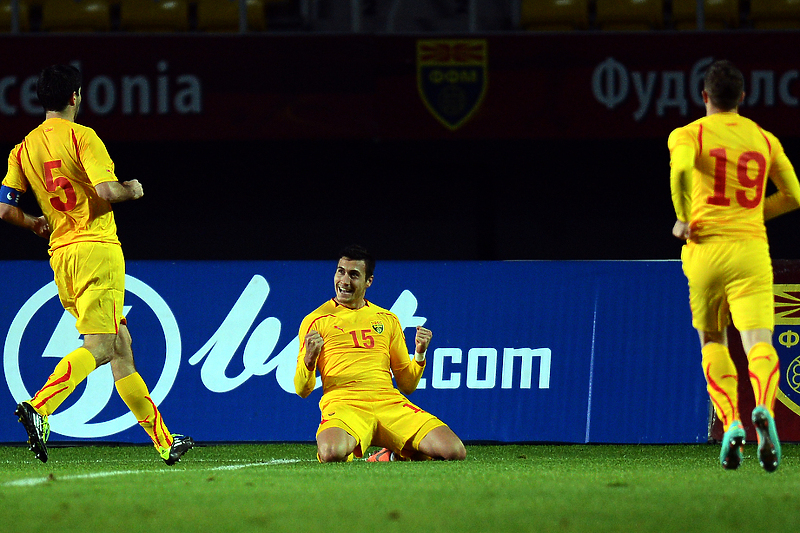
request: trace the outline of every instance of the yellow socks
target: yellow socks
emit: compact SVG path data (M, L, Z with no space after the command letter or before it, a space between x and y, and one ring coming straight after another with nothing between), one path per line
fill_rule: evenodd
M754 392L756 406L763 405L769 410L770 415L774 417L774 403L780 378L779 359L776 351L770 343L759 343L752 347L747 355L750 381Z
M152 440L156 449L160 452L171 447L173 439L165 424L157 407L149 395L148 388L137 371L130 375L116 381L115 386L121 398L136 417L141 427L145 430Z
M47 416L53 413L57 408L74 390L96 367L96 361L90 352L85 348L81 347L68 354L59 362L43 387L36 394L30 403L41 416Z
M732 422L739 419L738 398L738 374L727 347L718 343L707 343L702 349L702 364L707 384L707 390L713 404L718 417L722 420L724 431L727 431Z

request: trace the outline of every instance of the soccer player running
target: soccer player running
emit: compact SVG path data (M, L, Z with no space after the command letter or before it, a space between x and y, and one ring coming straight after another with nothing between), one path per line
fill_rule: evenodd
M294 382L297 394L305 399L314 389L316 382L315 371L319 370L322 379L323 395L320 401L321 419L316 435L319 462L346 462L362 455L372 444L384 448L366 459L372 461L444 459L449 460L462 460L467 456L464 445L451 429L437 418L411 403L401 392L409 394L416 389L426 364L425 355L432 336L431 330L418 326L415 339L415 357L410 359L402 327L396 315L366 300L365 291L372 285L375 262L369 253L358 245L342 249L334 277L335 296L303 319L298 336L301 340ZM392 385L392 372L397 383L398 390Z
M152 440L161 458L169 465L175 464L194 444L191 438L170 433L143 380L136 370L126 320L123 316L125 265L111 204L141 198L144 190L138 180L119 182L104 144L92 129L75 123L81 100L81 73L70 65L54 65L43 70L38 78L37 93L45 112L45 121L30 133L10 153L7 173L0 188L0 218L49 239L50 261L62 306L75 316L77 331L83 335L83 345L62 358L44 385L31 399L18 404L15 412L28 434L30 448L41 462L47 462L48 417L96 367L110 362L117 391ZM24 212L18 205L19 197L31 188L44 215L36 217Z
M756 403L751 418L758 436L758 455L761 466L768 472L777 470L781 459L781 448L774 420L774 405L780 377L778 356L772 344L774 320L773 274L764 221L797 208L800 203L800 186L795 172L778 139L752 121L738 114L738 107L744 98L742 73L728 61L717 61L706 70L702 95L706 108L706 116L672 132L667 140L671 156L671 194L677 218L672 235L687 241L681 252L684 273L688 279L693 325L699 333L703 368L711 401L725 429L719 461L725 469L735 469L741 464L745 430L740 419L737 389L737 372L728 349L726 331L730 318L741 335ZM768 176L778 190L765 199L764 193Z

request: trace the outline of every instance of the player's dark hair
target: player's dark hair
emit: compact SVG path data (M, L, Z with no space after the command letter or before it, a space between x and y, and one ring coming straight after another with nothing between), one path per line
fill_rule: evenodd
M363 260L365 264L365 279L369 279L373 274L375 266L375 259L363 246L353 244L355 245L350 245L342 249L339 254L339 258L346 258L352 260Z
M54 65L44 68L39 76L37 83L37 95L41 104L46 111L63 111L68 105L73 93L78 93L82 84L82 77L80 71L72 65Z
M740 70L729 61L725 60L720 60L711 64L706 71L704 79L704 89L707 93L712 104L719 109L725 111L729 111L737 108L741 100L744 88L744 79Z

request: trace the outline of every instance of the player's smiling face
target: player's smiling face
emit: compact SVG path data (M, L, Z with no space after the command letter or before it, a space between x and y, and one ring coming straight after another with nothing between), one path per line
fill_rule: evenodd
M340 258L334 278L335 290L336 295L335 299L338 303L347 307L357 309L363 306L366 289L371 285L373 278L371 277L367 279L365 275L365 262L362 260L352 260L348 258Z

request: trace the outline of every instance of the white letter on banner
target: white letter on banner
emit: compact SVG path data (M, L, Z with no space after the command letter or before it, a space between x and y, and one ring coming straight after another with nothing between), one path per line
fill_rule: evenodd
M468 354L467 375L467 387L471 389L489 389L494 388L496 379L497 355L497 350L492 348L474 348L469 350ZM478 378L479 360L482 356L486 358L486 374L484 379Z
M639 109L633 114L635 121L640 121L646 114L649 108L654 92L656 77L657 76L655 72L648 72L646 82L642 84L642 77L640 73L634 72L632 75L635 90L640 103Z
M0 79L0 113L7 115L16 115L16 107L8 103L6 93L8 88L14 86L16 83L16 77L12 76L8 76Z
M133 77L125 76L122 79L122 113L128 115L133 114L133 109L134 91L138 89L139 99L139 114L150 114L150 86L149 82L145 76L137 76Z
M754 70L751 74L751 89L749 97L747 99L747 105L752 105L758 102L761 95L761 88L763 85L764 95L764 104L769 107L773 106L775 102L775 94L774 71Z
M702 91L704 88L704 78L706 69L713 61L713 57L707 57L696 62L692 69L690 76L690 80L688 89L691 101L698 106L703 107L705 106L702 96Z
M178 84L185 84L185 87L177 92L174 101L174 105L177 112L181 114L196 113L201 113L202 109L201 102L201 85L199 80L196 76L190 75L182 75L177 78Z
M786 72L781 78L779 82L779 95L783 103L789 106L796 107L798 106L798 98L792 96L789 90L789 85L800 76L797 70L792 70Z
M157 110L159 114L165 114L169 112L168 101L168 75L157 76ZM161 61L157 64L157 68L160 73L166 73L169 64L165 61Z
M503 358L502 381L502 388L507 389L512 387L514 367L514 357L520 357L522 361L520 380L520 388L527 389L531 389L532 363L533 357L540 357L540 367L538 388L545 389L549 388L551 360L551 350L548 348L533 349L527 348L519 349L505 348Z
M460 373L453 371L448 379L443 376L444 364L444 359L447 357L451 358L453 363L461 363L462 357L462 350L458 348L439 348L434 351L433 366L433 374L432 381L434 389L457 389L460 385Z
M104 115L110 113L115 104L116 96L116 92L112 80L106 76L98 76L89 83L87 94L89 107L96 113L100 115ZM101 104L99 94L101 90L105 93L105 101Z
M604 105L609 109L613 109L626 99L629 91L629 80L627 71L623 64L617 61L614 58L610 57L598 65L594 71L592 78L592 87L593 93L598 102Z
M682 116L688 115L688 103L686 99L685 76L684 72L672 71L662 73L662 91L656 105L658 116L664 116L666 107L678 107ZM671 89L673 85L675 86L674 96L671 96Z
M20 89L20 96L22 107L29 115L40 115L43 111L42 107L38 101L37 90L36 92L37 77L31 76L24 81Z
M263 375L271 369L275 363L269 366L265 364L276 344L280 331L280 322L274 318L269 318L262 322L254 331L244 351L244 370L234 378L227 378L226 373L227 367L251 326L269 294L269 285L263 277L256 275L251 280L218 329L205 345L198 350L188 361L194 366L207 356L201 370L201 380L211 392L227 392L236 388L254 375Z

